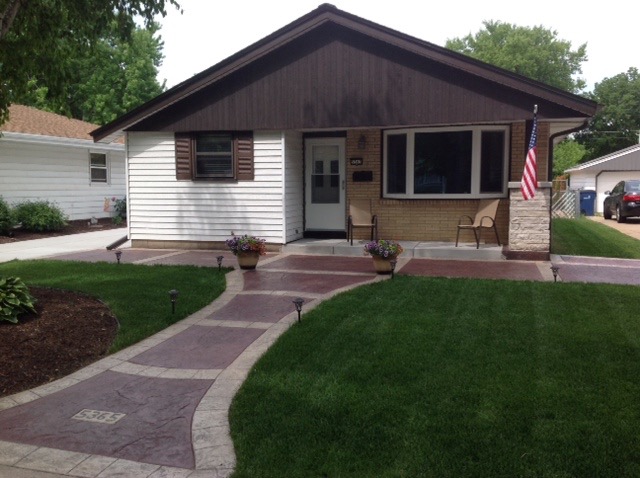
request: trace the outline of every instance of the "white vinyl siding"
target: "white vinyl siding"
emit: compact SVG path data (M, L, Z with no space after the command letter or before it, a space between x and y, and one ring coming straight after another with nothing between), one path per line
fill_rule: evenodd
M68 145L56 137L49 145L44 137L40 136L32 141L25 135L22 140L19 134L5 133L5 137L0 137L0 195L11 204L29 200L45 200L57 204L71 220L110 217L114 214L109 211L104 211L105 198L116 197L122 199L125 195L125 174L124 145L110 145L106 151L109 183L91 183L90 174L90 152L100 152L100 146L90 141L71 141Z
M283 138L280 132L254 133L254 157L255 177L253 181L222 182L176 181L174 134L133 132L128 134L128 153L130 238L134 240L199 241L224 241L233 235L252 234L264 238L270 243L282 243L284 236L284 203Z
M285 142L285 206L286 228L286 243L303 238L303 207L304 203L303 184L303 143L302 134L298 132L288 132L284 134Z

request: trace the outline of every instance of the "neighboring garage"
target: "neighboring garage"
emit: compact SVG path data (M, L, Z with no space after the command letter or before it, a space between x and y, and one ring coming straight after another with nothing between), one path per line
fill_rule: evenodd
M569 188L575 190L593 190L597 193L595 213L603 213L603 202L606 196L605 192L611 190L619 181L633 179L640 179L640 144L639 144L593 160L564 171L570 175Z

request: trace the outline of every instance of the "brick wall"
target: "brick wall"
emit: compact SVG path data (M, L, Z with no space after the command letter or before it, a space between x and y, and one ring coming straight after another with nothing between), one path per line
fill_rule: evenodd
M525 136L525 122L520 122L512 124L511 131L511 157L512 157L510 181L521 181L528 146L529 138ZM537 159L538 169L538 181L549 181L548 176L548 164L550 127L549 123L540 122L538 125Z
M352 130L347 133L346 149L347 161L347 202L351 199L371 199L374 214L378 214L379 238L419 241L455 241L457 226L460 216L465 215L474 216L477 209L479 200L475 199L438 200L382 199L382 132L376 128L366 130ZM512 163L510 169L510 181L520 181L528 142L525 136L525 121L511 125L511 149ZM549 124L540 122L538 148L540 181L546 180ZM500 202L496 221L501 242L505 244L509 239L509 198L504 198ZM369 182L353 182L353 173L357 171L372 171L373 180ZM460 241L469 242L474 241L472 232L462 231ZM368 232L363 229L357 229L354 235L356 239L368 239ZM350 159L362 158L363 165L352 165ZM496 242L493 234L489 232L486 234L487 242ZM362 150L358 147L363 136L367 145Z

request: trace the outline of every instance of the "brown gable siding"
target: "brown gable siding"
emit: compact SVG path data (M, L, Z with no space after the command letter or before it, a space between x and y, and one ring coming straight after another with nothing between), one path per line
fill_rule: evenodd
M154 115L132 127L136 131L161 131L329 128L451 124L511 121L529 117L534 103L539 103L541 118L576 117L576 111L563 106L479 77L418 55L337 25L329 23L236 72L215 84Z

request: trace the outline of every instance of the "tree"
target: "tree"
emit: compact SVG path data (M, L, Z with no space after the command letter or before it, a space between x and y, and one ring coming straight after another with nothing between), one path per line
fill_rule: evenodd
M0 125L7 119L9 104L17 97L27 94L35 79L38 83L46 78L47 95L51 98L60 98L65 92L73 77L73 64L67 59L79 57L95 48L100 39L108 37L115 25L120 38L129 38L135 29L134 17L141 17L149 26L156 15L166 15L166 5L180 7L176 0L0 0Z
M152 23L145 29L136 27L128 40L119 39L115 25L113 32L108 38L100 39L89 52L78 52L82 56L75 58L69 58L71 81L64 86L61 95L50 97L46 78L30 80L26 93L15 97L16 102L95 123L104 124L160 94L165 87L157 82L157 68L161 65L163 42L154 35L159 29L159 24Z
M586 44L579 46L577 50L571 50L571 42L559 39L557 32L540 26L530 27L522 27L498 21L484 21L484 28L474 35L470 34L463 38L448 39L445 46L450 49L467 55L477 59L576 94L586 87L584 79L575 76L582 73L581 65L586 59Z
M637 68L632 67L625 73L621 73L613 77L603 79L600 83L596 83L593 92L590 97L601 105L601 110L592 118L587 129L576 136L577 141L584 145L587 151L584 160L588 160L603 156L638 143L640 131L640 75Z
M580 163L585 154L586 150L584 146L571 139L566 139L554 147L553 154L553 176L556 177L562 175L568 169Z

